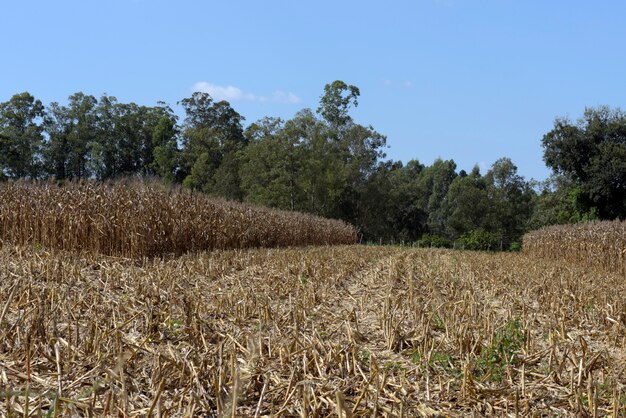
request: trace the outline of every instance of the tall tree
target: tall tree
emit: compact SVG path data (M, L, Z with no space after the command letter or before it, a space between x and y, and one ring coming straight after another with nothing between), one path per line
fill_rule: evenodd
M247 200L279 207L301 210L353 222L357 222L361 197L367 178L375 172L378 159L384 156L383 149L387 139L370 127L355 123L349 113L351 107L356 105L359 94L358 88L338 80L325 86L318 110L319 118L309 109L304 109L285 123L279 120L267 118L251 125L246 134L250 139L250 145L242 155L244 162L240 172Z
M178 118L174 113L170 106L163 102L158 102L157 106L153 107L142 107L141 152L142 166L141 170L143 174L154 175L160 175L168 181L174 181L178 167L178 148L177 144L178 132L177 122ZM156 159L158 154L164 150L166 154L171 151L176 155L174 158L174 164L165 164L161 167Z
M382 150L386 143L386 137L378 133L370 126L363 126L355 123L349 113L352 107L358 106L359 88L337 80L325 86L317 112L324 118L317 123L316 135L311 137L307 148L308 154L306 171L310 173L311 189L317 196L312 199L312 203L319 203L318 208L313 211L324 215L343 219L354 223L358 215L359 194L368 176L374 172L379 158L386 156Z
M456 238L468 232L479 229L488 230L493 229L490 213L493 208L493 203L489 198L487 181L480 173L479 167L475 166L469 175L460 175L455 178L451 184L446 197L447 205L449 212L447 223L447 228L452 238Z
M90 147L90 168L94 176L100 180L113 178L119 174L119 163L118 138L120 127L118 100L115 96L103 95L94 109L94 119L96 123L95 133L95 137Z
M160 173L167 179L174 180L177 163L171 160L177 157L176 135L177 136L176 117L170 107L162 103L154 107L141 106L134 103L119 103L115 97L103 95L96 108L97 122L97 138L91 148L91 164L95 177L102 179L107 179L135 174L150 175ZM158 161L154 161L158 155Z
M422 164L415 160L410 160L405 167L401 162L386 161L379 163L377 170L368 177L360 196L358 218L357 223L361 229L365 240L384 241L384 242L399 241L411 242L416 240L426 231L428 214L419 206L418 201L425 193L419 179L425 168Z
M192 97L184 99L180 102L186 113L182 134L183 151L182 168L187 175L184 181L186 186L202 190L208 193L217 194L230 199L242 199L242 194L240 186L238 153L246 146L247 142L243 133L242 122L244 118L232 108L228 102L224 101L216 102L206 93L194 92Z
M13 95L9 101L0 104L0 175L12 178L28 177L37 179L41 174L41 147L43 139L41 121L44 115L44 108L41 102L33 97L29 92Z
M457 175L456 170L456 163L452 160L448 160L436 159L432 165L426 168L420 176L420 185L424 193L418 202L419 207L428 215L428 231L433 234L442 235L446 235L447 231L446 229L448 213L449 211L445 201L448 190L451 184Z
M279 118L265 118L249 126L245 133L250 143L242 154L241 178L247 201L288 210L301 209L302 201L302 191L299 184L302 167L301 147L299 147L297 137L289 135L290 130L285 128L285 123Z
M360 95L360 90L355 86L347 84L339 79L329 84L325 84L324 93L321 97L319 106L317 112L330 124L334 127L342 127L348 125L352 120L349 114L349 108L358 106L358 98Z
M572 180L562 175L554 175L542 182L535 185L538 190L538 193L534 200L533 207L533 213L528 224L527 230L535 230L548 225L574 223L585 219L581 218L579 214L584 213L584 208L577 207L577 196L580 190Z
M491 231L498 235L506 242L518 240L526 229L528 222L532 215L535 195L533 190L527 182L517 172L517 166L508 158L500 158L494 163L485 177L488 185L488 190L492 204L492 221L495 228Z
M152 151L153 159L149 166L152 173L157 174L167 182L172 183L176 181L183 181L180 177L180 151L178 147L178 133L177 118L169 106L165 106L161 104L162 111L156 114L161 114L152 132Z
M301 202L295 205L305 211L331 217L333 216L333 199L338 193L341 166L339 157L334 153L326 135L327 128L323 122L318 119L310 109L303 109L285 123L282 133L297 150L300 162L298 169L297 187L301 195Z
M73 121L68 108L64 106L60 105L56 102L52 102L48 107L44 118L44 122L43 126L48 138L43 147L44 170L46 174L60 180L67 179L67 169L69 162L71 152L69 140L69 136L73 128Z
M151 145L151 135L145 131L147 108L138 105L134 103L121 103L116 106L117 110L116 120L117 124L117 133L116 144L118 161L115 175L121 175L123 176L135 173L143 173L144 167L145 148Z
M583 211L578 217L592 217L597 216L603 219L626 218L626 112L608 107L586 108L582 117L576 123L564 118L557 119L554 124L554 128L543 137L544 161L556 174L565 176L577 185L576 204Z
M71 129L67 138L69 152L66 167L66 178L88 178L93 175L92 154L93 145L97 143L98 130L97 126L98 118L96 113L97 99L93 96L79 92L69 96L68 111L71 122Z

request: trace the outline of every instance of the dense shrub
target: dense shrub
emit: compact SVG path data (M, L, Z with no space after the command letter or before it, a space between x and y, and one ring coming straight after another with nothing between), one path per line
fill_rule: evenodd
M462 235L459 239L459 243L467 250L492 251L498 249L498 241L497 237L493 234L482 229L476 229L478 230L473 230Z
M452 242L448 239L444 237L437 235L425 234L416 242L416 246L421 247L446 248L452 248Z

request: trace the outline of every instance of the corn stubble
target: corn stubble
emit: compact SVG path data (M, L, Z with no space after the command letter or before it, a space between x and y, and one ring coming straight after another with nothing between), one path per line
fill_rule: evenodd
M101 254L136 258L157 256L207 250L258 247L279 247L313 245L350 244L357 242L356 228L343 222L295 212L282 211L214 199L180 189L167 189L155 183L104 184L86 181L69 183L62 187L49 183L16 182L0 184L0 243L25 244L54 249L88 251Z
M299 417L442 416L623 416L626 412L626 285L622 276L594 273L559 262L543 262L518 254L489 254L440 250L350 246L215 251L167 259L132 260L100 255L6 246L0 251L0 416L295 416Z

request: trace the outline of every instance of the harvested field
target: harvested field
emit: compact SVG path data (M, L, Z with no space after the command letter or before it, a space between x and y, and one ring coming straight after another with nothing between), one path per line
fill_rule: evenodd
M154 259L139 261L103 256L3 246L0 257L0 416L150 416L257 416L342 417L399 416L622 416L626 415L626 283L622 276L580 269L561 262L540 260L520 254L497 254L383 247L347 246L215 251L166 260Z
M26 244L53 249L89 251L107 255L137 258L219 249L342 244L354 244L357 239L356 228L341 221L327 219L312 215L253 206L216 199L182 189L168 189L157 183L144 183L136 182L107 184L84 181L68 183L61 187L49 182L22 182L0 183L0 242L22 245Z
M561 260L585 267L604 270L622 274L626 273L626 221L592 221L570 225L553 225L525 234L523 238L523 250L526 254L544 258Z

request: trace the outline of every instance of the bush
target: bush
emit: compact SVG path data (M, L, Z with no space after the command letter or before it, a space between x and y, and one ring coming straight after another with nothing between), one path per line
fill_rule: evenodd
M417 246L422 247L445 248L451 248L452 244L450 240L442 236L428 234L424 234L416 243Z
M519 319L515 319L507 322L496 334L492 344L483 349L476 364L476 371L481 376L490 376L493 381L502 381L507 366L519 364L518 352L524 347L525 339L525 334Z
M473 230L464 234L459 238L459 242L466 250L489 251L495 251L498 247L498 241L497 237L493 234L482 229L476 229L478 230Z
M520 242L516 241L514 242L512 242L509 247L509 251L515 252L519 252L521 250L521 246Z

